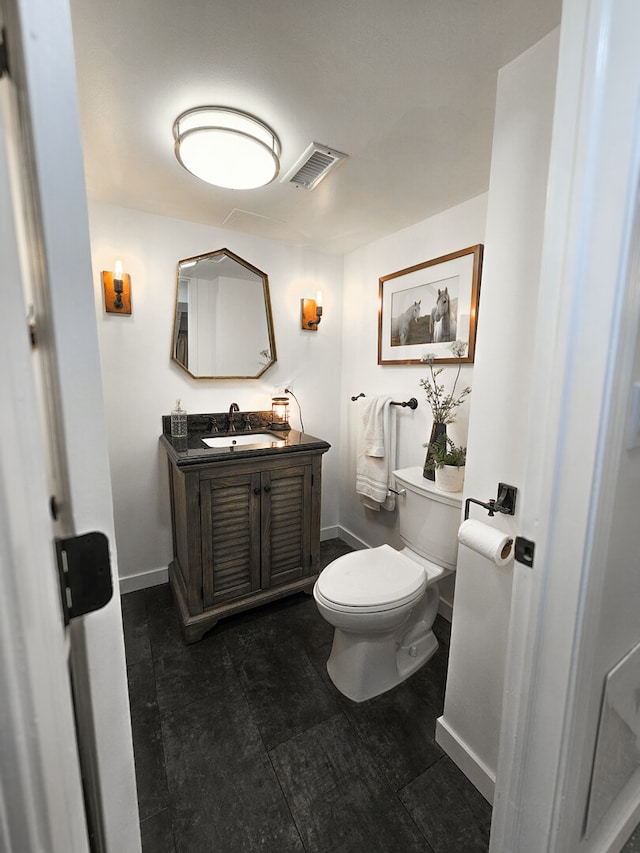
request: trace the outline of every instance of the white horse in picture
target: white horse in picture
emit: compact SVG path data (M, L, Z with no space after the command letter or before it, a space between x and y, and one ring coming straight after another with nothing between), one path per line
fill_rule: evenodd
M391 319L391 342L394 346L394 339L399 339L399 345L406 345L408 342L411 325L419 320L421 299L413 304L400 315Z
M456 316L453 310L447 286L444 290L438 289L438 296L434 307L431 313L433 333L433 342L437 343L442 342L450 342L456 340L457 326Z

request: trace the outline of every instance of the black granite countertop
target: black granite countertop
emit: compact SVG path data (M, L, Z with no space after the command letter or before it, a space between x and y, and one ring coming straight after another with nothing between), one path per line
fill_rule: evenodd
M277 430L270 427L271 412L240 412L235 415L237 423L246 428L238 427L236 431L212 429L212 423L227 426L227 414L221 413L187 415L188 434L186 438L173 438L170 433L170 416L162 416L163 431L160 440L168 455L179 467L206 463L227 462L231 459L244 459L316 450L323 453L330 449L330 443L311 435L293 429ZM271 444L264 443L217 448L209 447L203 442L203 438L242 437L253 434L273 433L274 438ZM250 421L251 429L246 429Z

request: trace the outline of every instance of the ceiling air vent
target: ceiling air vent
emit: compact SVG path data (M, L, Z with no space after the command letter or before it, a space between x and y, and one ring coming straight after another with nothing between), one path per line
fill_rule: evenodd
M310 190L314 189L325 176L343 160L349 156L314 141L307 149L301 157L284 177L282 182L288 182L305 189Z

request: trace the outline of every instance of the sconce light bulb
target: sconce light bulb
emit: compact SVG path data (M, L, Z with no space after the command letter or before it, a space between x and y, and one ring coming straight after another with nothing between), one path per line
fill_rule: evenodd
M316 297L316 307L321 309L323 304L322 299L322 291L318 290Z
M123 264L121 260L116 260L114 267L114 280L122 281L123 277Z

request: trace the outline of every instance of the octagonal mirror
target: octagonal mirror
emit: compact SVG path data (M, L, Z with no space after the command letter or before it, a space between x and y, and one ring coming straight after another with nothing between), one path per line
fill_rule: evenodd
M277 360L267 275L226 248L210 253L178 261L174 328L172 346L172 359L195 378L258 378Z

